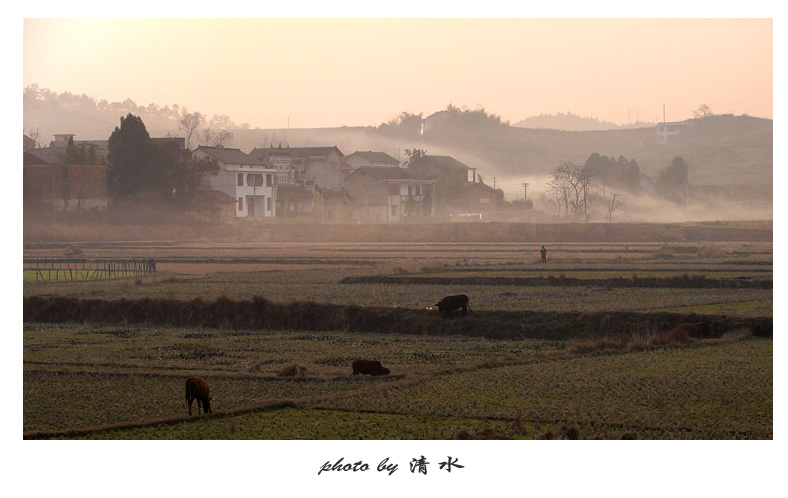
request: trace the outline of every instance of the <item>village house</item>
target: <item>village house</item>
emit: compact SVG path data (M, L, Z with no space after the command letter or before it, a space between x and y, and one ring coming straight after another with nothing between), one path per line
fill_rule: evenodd
M235 220L236 212L237 199L223 192L216 190L199 190L195 194L189 201L186 213L190 218L197 220L215 222L230 222Z
M275 176L278 171L267 162L255 159L238 149L219 147L212 147L200 146L192 152L192 156L197 159L208 158L216 161L220 169L217 175L206 177L206 183L210 189L220 191L230 196L237 201L235 209L235 218L263 219L272 218L276 215L275 188Z
M359 207L349 195L347 190L334 190L324 189L319 185L315 185L314 208L314 220L322 223L327 222L340 222L347 223L360 221Z
M466 188L465 198L466 198L468 212L485 212L497 210L504 201L504 194L502 190L494 188L486 184L481 179L477 182L469 183Z
M277 159L277 165L281 164L281 168L286 166L293 176L292 183L320 185L323 189L338 190L342 188L341 163L344 155L336 146L316 147L288 147L282 148L254 148L249 154L250 158L260 161L268 160L269 156L273 165L273 159Z
M23 200L26 208L35 210L39 209L49 212L78 212L94 210L104 210L108 207L107 184L107 165L97 159L94 164L69 164L67 150L68 141L73 135L56 135L56 141L48 147L28 149L23 152Z
M379 166L400 167L400 161L389 155L383 152L369 151L357 151L343 158L342 165L342 177L346 178L352 173L360 167L365 166Z
M347 189L350 196L360 207L361 221L370 222L400 222L409 219L428 218L434 214L434 199L432 194L435 188L435 180L416 179L404 169L397 166L360 166L346 178Z
M446 110L441 110L443 111L438 111L428 116L422 120L420 132L421 135L427 135L431 133L438 126L446 120L450 116L450 112Z
M418 179L435 181L434 201L436 212L446 212L451 208L465 210L467 203L465 197L468 183L476 183L476 168L472 168L449 156L425 155L410 164L407 170L412 176Z

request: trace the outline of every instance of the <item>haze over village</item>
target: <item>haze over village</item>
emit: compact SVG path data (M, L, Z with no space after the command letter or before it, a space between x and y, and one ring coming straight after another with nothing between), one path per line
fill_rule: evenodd
M701 73L686 65L681 85L657 101L657 93L614 102L603 91L580 102L561 79L553 93L518 92L518 105L499 103L494 111L482 105L450 100L453 96L497 102L488 89L508 89L514 79L537 91L537 78L510 66L508 78L467 92L470 74L446 84L442 98L437 84L431 104L390 89L393 80L410 87L407 77L381 70L384 78L362 83L364 91L351 98L332 76L312 83L327 99L318 104L293 47L290 57L276 53L266 66L290 68L295 87L288 92L265 79L266 91L253 90L243 81L231 92L216 89L210 76L179 87L188 103L138 102L141 95L153 96L151 81L130 87L126 79L109 93L128 92L116 101L95 92L99 84L71 78L59 79L59 90L49 89L47 81L56 81L43 62L50 58L45 41L80 29L81 40L106 40L121 57L125 48L112 42L109 30L87 20L26 20L24 99L25 213L150 212L220 223L244 220L403 223L432 221L685 221L771 218L772 126L770 45L759 47L768 60L750 57L748 85L760 85L749 105L741 94L726 99L718 79L691 95L679 94L704 83L719 60L740 56L741 47L725 56L703 52L707 65ZM323 53L359 38L354 29L404 25L393 21L215 21L213 25L219 32L234 26L240 33L261 23L275 32L289 26L302 30L307 50L324 41ZM464 27L485 35L493 46L517 42L516 27L565 26L582 31L589 23L556 20L436 21L431 24L440 34ZM743 43L749 47L761 39L752 33L764 24L759 20L675 21L677 28L695 28L694 36L728 36L729 26L737 26ZM145 26L154 37L158 29L198 30L210 21L113 21L119 27ZM578 52L554 48L565 57L547 62L542 54L517 48L522 57L539 59L559 75L564 65L582 67ZM468 68L476 60L491 76L507 65L493 51L470 53ZM599 21L596 29L648 30L659 27L657 21ZM615 56L631 62L631 49L605 39L598 48L609 66ZM409 52L423 74L440 74L431 45L422 54ZM267 128L254 124L229 98L240 97L249 107L259 107L254 123L281 123ZM377 63L365 54L364 63L339 72L357 80ZM117 74L143 70L131 55L117 59ZM690 60L686 54L655 54L651 66ZM373 106L366 100L385 89L400 109L393 113L384 99ZM382 61L398 49L405 51L414 41L385 44L379 49ZM505 118L532 100L542 113ZM159 97L177 99L179 94L165 78ZM376 122L354 127L363 109L367 119L378 109ZM277 107L282 99L294 103L291 117ZM745 84L725 74L730 89ZM339 126L304 126L302 123L343 123ZM234 110L250 121L237 123ZM326 30L323 37L314 37L318 26ZM638 36L635 43L641 47L648 45ZM544 77L544 68L529 66Z

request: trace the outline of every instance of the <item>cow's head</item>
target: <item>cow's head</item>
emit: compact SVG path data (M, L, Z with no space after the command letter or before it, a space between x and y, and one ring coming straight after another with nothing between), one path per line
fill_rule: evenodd
M381 370L381 374L384 375L389 375L390 373L390 369L385 367L382 367Z
M203 402L203 408L205 413L212 413L212 411L210 405L210 401L212 400L212 396L211 396Z

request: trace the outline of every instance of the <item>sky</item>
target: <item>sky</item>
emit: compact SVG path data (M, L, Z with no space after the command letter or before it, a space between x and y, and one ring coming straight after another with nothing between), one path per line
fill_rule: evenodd
M117 101L130 98L139 105L179 105L210 116L220 113L254 128L376 126L404 112L430 114L451 104L472 109L482 107L511 123L540 114L572 113L618 123L663 120L674 121L689 119L700 104L708 104L714 112L773 118L773 19L309 19L23 19L23 84Z

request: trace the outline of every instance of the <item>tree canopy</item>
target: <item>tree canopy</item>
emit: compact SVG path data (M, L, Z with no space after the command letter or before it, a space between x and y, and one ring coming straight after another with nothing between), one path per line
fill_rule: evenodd
M153 165L153 144L141 118L130 114L120 118L120 126L115 128L109 138L108 149L108 160L110 164L108 171L108 186L111 193L118 196L128 196L136 193L145 187L156 183L155 172Z
M155 192L164 197L187 198L202 186L206 177L217 173L219 168L214 161L193 159L190 150L181 148L176 141L164 141L154 144L146 130L141 118L129 114L125 118L121 118L121 126L117 127L110 137L108 158L110 165L108 172L108 181L110 192L116 196L128 196L143 190Z

